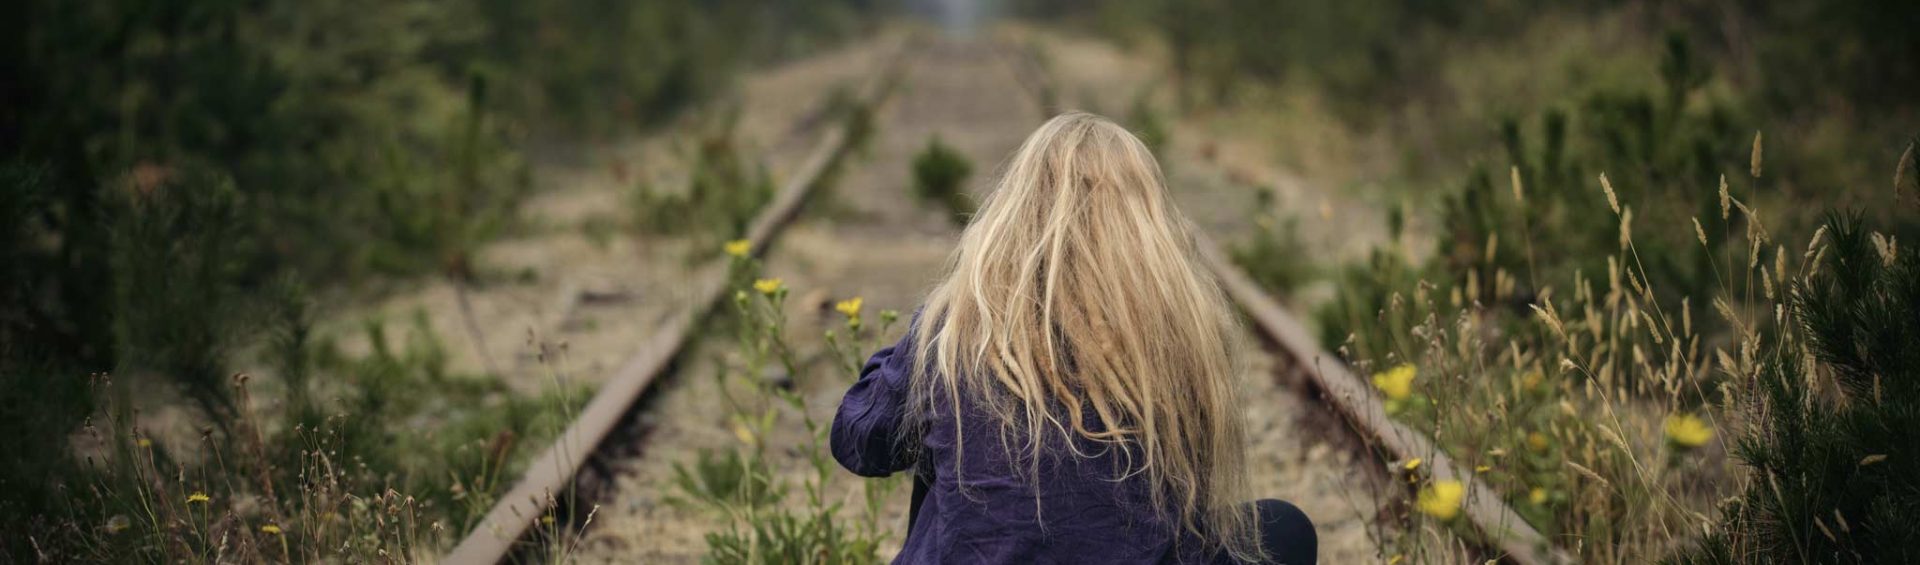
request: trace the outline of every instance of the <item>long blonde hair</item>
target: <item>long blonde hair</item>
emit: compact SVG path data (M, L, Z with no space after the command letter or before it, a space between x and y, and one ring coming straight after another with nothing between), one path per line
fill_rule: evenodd
M916 327L915 351L924 352L912 375L915 415L925 420L939 394L956 408L965 393L999 423L1001 445L1029 478L1038 471L1047 437L1082 438L1118 452L1127 463L1115 479L1144 474L1158 516L1212 548L1253 560L1261 556L1250 501L1234 354L1238 320L1213 277L1201 265L1191 225L1172 204L1155 157L1134 135L1104 117L1078 112L1055 116L1032 133L1006 164L998 185L984 200L950 259L950 273L931 291ZM1098 415L1095 427L1083 415Z

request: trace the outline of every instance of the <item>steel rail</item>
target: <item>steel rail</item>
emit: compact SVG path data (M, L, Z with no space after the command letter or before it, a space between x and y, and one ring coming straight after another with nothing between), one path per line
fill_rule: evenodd
M459 564L496 564L510 555L533 526L565 495L581 467L623 420L693 335L705 315L725 294L728 276L726 262L715 262L697 271L690 308L671 316L601 385L587 405L551 445L529 463L523 476L441 562ZM743 238L751 242L751 254L760 257L794 216L821 181L853 147L852 123L843 123L827 132L794 176L785 182L775 197L754 219ZM897 41L864 88L860 99L870 108L879 107L893 91L894 74L914 40L910 36Z

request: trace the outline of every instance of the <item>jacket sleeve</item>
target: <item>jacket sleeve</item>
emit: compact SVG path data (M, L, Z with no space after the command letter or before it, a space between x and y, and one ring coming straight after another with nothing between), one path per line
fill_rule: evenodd
M842 466L855 474L868 477L882 477L912 468L914 461L911 435L901 433L905 424L911 368L915 361L912 349L914 332L910 329L900 342L880 350L866 362L859 378L846 393L834 418L830 438L833 455Z

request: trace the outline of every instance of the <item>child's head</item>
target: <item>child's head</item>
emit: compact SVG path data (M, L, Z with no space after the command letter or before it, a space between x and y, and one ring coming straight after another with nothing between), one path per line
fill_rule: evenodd
M1122 473L1141 473L1152 485L1157 507L1212 544L1241 553L1253 551L1244 462L1244 435L1238 410L1233 342L1238 336L1234 312L1200 260L1190 224L1174 207L1152 153L1137 137L1111 121L1093 114L1069 113L1051 119L1030 135L1005 165L1000 180L966 228L945 279L931 292L918 328L917 351L924 352L913 381L923 409L937 396L956 400L966 394L999 421L1002 442L1032 469L1039 464L1050 438L1085 438L1122 450L1133 466Z

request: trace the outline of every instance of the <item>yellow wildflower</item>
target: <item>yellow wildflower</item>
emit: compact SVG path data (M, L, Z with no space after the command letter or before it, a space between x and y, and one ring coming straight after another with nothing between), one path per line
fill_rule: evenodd
M1673 443L1680 446L1690 448L1702 446L1712 439L1715 431L1699 417L1689 414L1669 415L1664 422L1664 430L1667 438Z
M753 283L754 289L764 295L771 296L783 288L783 283L781 279L777 278L772 278L768 279L758 279Z
M1422 458L1415 457L1405 462L1403 466L1404 469L1410 471L1416 470L1423 462Z
M1475 472L1480 473L1485 473L1493 469L1488 465L1480 465L1475 467Z
M751 446L755 445L757 439L753 431L743 424L736 422L733 426L732 430L735 436L744 444Z
M1444 480L1436 482L1428 488L1423 489L1418 493L1416 505L1420 512L1441 520L1450 520L1458 514L1464 495L1464 486L1461 482L1452 480Z
M544 525L549 525L553 524L555 520L552 515L545 515L541 517L540 522Z
M152 443L149 438L143 437L136 440L136 446L143 448L147 448L151 447Z
M210 497L206 493L197 491L192 493L187 497L186 502L190 504L197 503L210 503Z
M1529 492L1528 499L1532 504L1538 505L1542 505L1546 503L1548 498L1547 492L1544 489L1535 487Z
M852 319L859 319L863 303L863 299L857 296L847 300L838 302L835 307L838 312Z
M282 533L282 529L278 525L269 523L261 526L260 531L272 535L279 535Z
M1545 435L1538 432L1530 432L1527 436L1525 441L1528 447L1534 451L1545 452L1551 444Z
M1372 378L1373 385L1384 393L1391 400L1404 400L1412 394L1412 383L1417 374L1417 369L1411 364L1402 364L1382 373L1375 374Z
M1543 376L1541 372L1537 370L1533 370L1527 372L1522 379L1522 390L1529 391L1535 390L1543 381Z
M744 258L748 256L752 250L752 245L750 241L745 239L739 239L730 241L724 244L724 250L726 254L738 258Z

